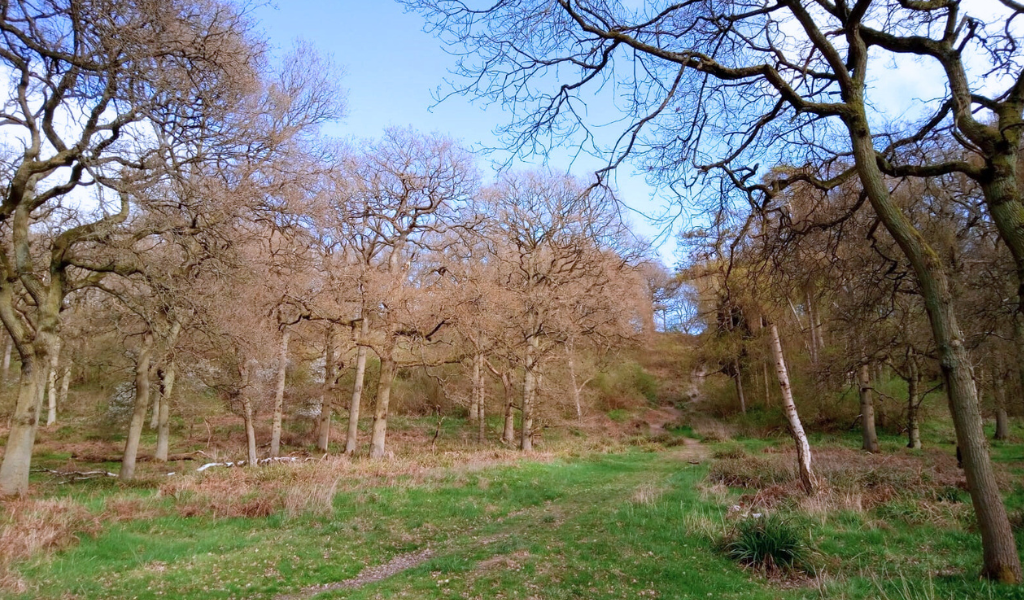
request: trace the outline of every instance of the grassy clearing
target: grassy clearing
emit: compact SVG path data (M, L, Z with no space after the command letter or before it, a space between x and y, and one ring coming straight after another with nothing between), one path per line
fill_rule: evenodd
M771 598L927 599L936 598L1023 598L1024 591L977 581L981 551L966 495L958 490L948 448L911 452L893 446L877 457L856 452L852 435L818 441L818 465L829 489L814 501L802 497L793 478L785 440L728 440L700 446L641 443L614 451L578 448L523 461L509 451L451 452L386 462L335 460L252 470L222 470L125 486L103 480L63 487L55 500L27 500L21 509L8 507L7 534L53 522L51 537L21 551L6 580L10 598L364 598ZM776 514L795 527L807 549L804 571L769 576L729 560L726 545L744 521L763 511ZM1020 481L1022 445L1006 442L993 448L1013 511L1024 505ZM311 588L350 581L368 568L398 565L383 578L323 591Z

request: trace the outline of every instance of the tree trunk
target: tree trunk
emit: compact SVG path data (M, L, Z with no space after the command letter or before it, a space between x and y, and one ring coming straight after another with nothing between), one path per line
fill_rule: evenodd
M480 354L476 354L473 358L472 377L472 388L471 393L468 419L470 423L475 423L479 417L479 408L480 394L477 392L482 384L482 374L480 362L476 359Z
M578 422L582 424L581 389L578 383L578 379L576 374L574 357L574 353L572 345L566 345L567 363L569 370L570 378L570 382L572 386L574 404Z
M767 408L771 405L771 394L769 382L769 369L768 362L765 360L762 364L762 371L764 383L764 403Z
M2 365L3 379L5 383L9 381L9 374L12 351L14 345L12 340L9 335L5 335L5 345Z
M335 343L335 332L333 327L329 327L325 347L325 370L321 403L321 409L318 422L318 437L317 446L318 450L326 452L329 448L333 404L337 387L338 371L338 358Z
M481 373L478 390L479 390L478 407L478 443L484 443L486 439L486 424L485 415L486 395L485 378L483 372L484 357L482 353L476 356L476 370Z
M811 360L813 365L817 365L819 361L819 338L816 309L815 308L812 295L808 288L805 298L808 314L808 319L811 337Z
M798 469L805 492L809 495L814 493L817 483L811 467L811 454L809 444L798 414L793 397L778 330L776 325L772 323L769 329L777 374L780 385L783 405L789 424L790 433L794 440L796 446L798 462Z
M879 446L875 426L875 420L870 375L867 363L863 363L858 370L862 432L862 449L872 453L879 453Z
M862 104L857 115L845 117L861 182L874 210L913 267L928 315L944 378L958 444L983 543L983 575L1003 582L1019 583L1022 579L1021 565L1009 519L996 481L987 446L977 394L973 384L969 357L955 313L950 286L939 257L891 198L888 186L876 162L876 152Z
M58 404L61 406L66 406L72 372L72 368L70 362L70 356L69 361L65 366L62 373L60 389L58 400Z
M917 366L916 359L911 358L909 366L908 393L907 420L908 418L908 448L915 449L920 449L922 446L920 434L919 409L921 403L920 392L921 375Z
M515 445L514 410L515 412L514 391L511 378L507 372L502 372L501 376L504 393L505 402L504 413L504 423L501 441L510 446Z
M537 354L539 343L538 337L534 335L529 340L525 357L524 384L522 403L522 417L520 445L520 449L524 451L533 451L532 435L534 400L536 396L538 359Z
M358 426L361 398L364 386L367 355L367 348L363 345L358 345L357 351L355 377L349 412L349 419L345 453L350 456L357 450ZM359 334L357 338L357 344L361 344L366 338L369 330L369 323L365 316L361 320Z
M55 347L53 352L50 357L47 381L47 393L48 411L46 425L48 427L54 424L57 419L57 371L59 367L59 357L61 342L59 338L55 341Z
M243 396L242 401L243 415L247 444L247 466L252 467L258 465L258 460L256 439L253 422L253 418L251 401L246 397Z
M1007 409L1007 398L1002 361L997 361L997 368L993 373L993 384L996 398L996 425L994 435L994 440L1006 440L1009 436L1009 425Z
M281 333L278 373L275 392L275 399L273 415L270 456L277 457L280 453L280 443L282 431L284 393L285 389L288 358L288 348L290 332L285 326Z
M149 407L150 383L150 366L153 342L153 334L148 331L144 334L136 365L135 397L134 410L130 425L122 462L119 478L124 481L131 480L134 475L141 435L145 422L146 413Z
M4 452L3 462L0 466L0 495L27 494L32 453L38 422L39 405L38 386L42 385L42 374L46 370L36 366L45 362L42 357L37 357L27 353L21 355L20 377L16 407Z
M739 359L734 359L733 365L734 377L734 381L736 388L738 400L743 414L746 414L746 402L742 380L742 372Z
M176 363L172 359L165 368L159 372L160 381L159 388L159 410L157 428L158 433L156 451L153 459L159 462L164 462L168 461L169 443L169 415L170 399L172 394L176 376Z
M385 446L388 412L392 384L397 371L396 364L393 357L393 348L388 347L381 358L380 379L375 401L370 453L370 457L376 459L384 458L386 451Z

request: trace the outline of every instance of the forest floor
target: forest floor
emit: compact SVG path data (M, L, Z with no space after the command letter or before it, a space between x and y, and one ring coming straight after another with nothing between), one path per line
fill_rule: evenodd
M815 498L804 497L793 477L791 444L784 437L727 439L718 427L690 427L688 412L662 406L636 415L645 432L604 443L566 438L526 457L509 450L465 446L386 461L334 458L251 469L216 469L171 477L153 472L130 485L106 477L64 484L50 474L38 474L32 497L6 503L0 538L2 598L257 598L291 600L339 598L588 598L733 598L737 599L862 598L901 599L1024 598L1024 590L979 581L981 543L945 425L927 430L925 451L907 451L898 437L884 437L882 454L860 453L855 435L815 437L815 464L826 487ZM799 570L770 575L736 564L724 551L739 525L764 513L778 513L798 534L805 551ZM994 442L993 453L1018 535L1024 515L1024 432L1018 427L1011 442ZM458 420L445 426L452 435L470 427ZM424 436L431 425L425 421L410 426Z

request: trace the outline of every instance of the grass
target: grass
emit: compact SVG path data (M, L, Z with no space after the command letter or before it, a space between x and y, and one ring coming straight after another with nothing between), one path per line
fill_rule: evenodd
M1021 598L1021 591L976 580L982 550L971 520L928 511L937 506L957 516L968 506L938 484L927 503L917 496L900 496L865 508L834 503L816 514L797 496L787 496L771 509L791 524L800 544L813 549L808 560L815 577L781 578L744 569L722 547L745 516L745 503L760 490L727 487L713 474L746 459L788 460L783 444L736 440L711 446L703 455L720 455L695 464L679 449L638 448L610 453L580 452L521 462L511 451L473 455L453 453L381 463L339 460L252 470L225 470L126 487L106 480L66 486L59 500L26 500L34 516L11 526L41 527L40 501L68 524L54 533L49 551L29 550L11 569L22 590L8 592L7 598L238 598L313 597L302 589L352 579L364 569L430 548L430 558L365 586L325 591L316 598L709 598L759 599L836 598ZM895 485L918 481L931 455L921 454L900 463L872 481ZM1001 463L1014 470L1019 449L1006 448ZM842 439L827 443L837 453L853 452ZM1009 505L1021 505L1021 491L1010 491ZM850 467L840 475L863 483ZM758 485L789 485L780 473L777 482Z

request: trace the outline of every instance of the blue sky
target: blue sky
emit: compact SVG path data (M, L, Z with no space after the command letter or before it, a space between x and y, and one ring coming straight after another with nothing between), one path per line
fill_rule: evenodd
M348 115L341 123L328 129L331 135L361 138L377 137L388 126L411 126L421 131L442 133L462 141L469 149L499 146L491 131L509 117L500 107L482 108L461 97L451 97L437 107L431 94L441 85L455 59L444 51L436 38L422 31L424 22L419 15L405 13L400 5L390 0L279 0L274 5L258 9L256 14L277 55L286 52L297 38L307 41L329 55L344 71L342 83L348 94ZM616 180L620 195L631 207L653 215L668 203L662 199L651 199L653 190L626 167ZM594 159L582 159L572 166L566 158L552 158L551 166L584 176L600 165ZM630 219L637 233L648 238L656 237L658 230L637 214ZM661 248L662 259L669 265L674 264L673 246L670 242ZM481 156L480 167L489 170L490 160Z

